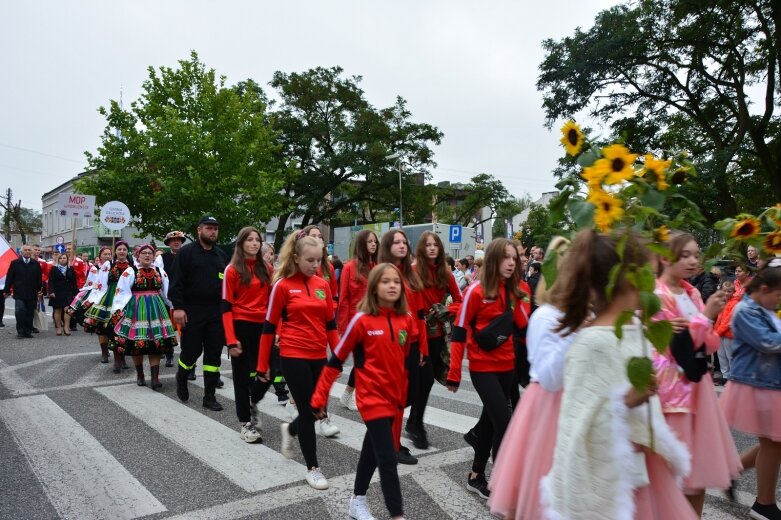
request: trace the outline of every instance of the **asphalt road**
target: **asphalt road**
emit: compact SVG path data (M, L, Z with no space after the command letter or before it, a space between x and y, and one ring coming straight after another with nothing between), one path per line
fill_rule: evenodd
M341 393L341 384L335 385L330 405L333 421L343 432L334 440L318 436L318 461L331 486L327 491L313 491L303 479L306 465L297 446L292 461L281 457L279 425L288 415L271 392L263 401L263 443L250 445L240 441L233 403L229 361L222 360L226 387L217 394L225 409L218 413L201 408L201 373L191 386L191 400L184 405L175 397L173 377L175 368L161 368L162 392L136 386L134 369L113 375L110 365L101 364L96 338L80 330L69 337L57 337L52 329L23 340L16 339L12 300L8 300L0 341L0 519L193 519L345 519L364 430L358 414L341 407L333 396ZM473 452L461 437L476 421L480 411L479 400L467 380L457 394L450 394L437 383L426 415L432 448L420 454L417 466L399 466L406 516L415 519L491 519L483 500L466 491L465 484ZM746 518L754 496L754 471L745 473L739 484L741 504L728 504L718 491L709 492L704 519ZM376 474L367 499L377 518L388 518ZM752 445L752 439L734 435L740 450Z

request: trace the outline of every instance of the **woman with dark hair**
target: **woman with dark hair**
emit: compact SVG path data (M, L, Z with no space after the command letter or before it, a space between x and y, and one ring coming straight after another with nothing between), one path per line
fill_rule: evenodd
M423 285L418 273L414 270L411 260L411 252L406 234L401 229L391 229L382 236L379 248L378 263L391 263L401 272L411 315L418 320L419 336L419 341L411 344L407 360L408 380L407 405L411 405L417 394L419 375L419 368L425 363L428 356L428 346L425 319L426 312L421 295ZM399 446L398 461L403 464L416 464L417 460L405 446ZM401 429L399 424L398 434L400 438Z
M470 375L473 385L483 404L483 409L477 427L478 436L471 472L468 476L467 489L486 499L490 496L484 470L492 450L495 461L503 437L511 416L509 403L514 379L514 347L512 339L515 328L526 328L528 321L529 309L528 296L520 291L520 273L516 267L518 259L516 248L511 241L504 239L494 239L486 248L482 278L468 287L456 320L452 336L450 368L447 380L448 391L456 392L460 386L464 349L468 353ZM501 321L498 330L495 324L497 319Z
M447 372L448 368L443 362L442 352L447 349L447 337L444 323L449 320L451 313L457 314L462 301L462 295L454 277L445 260L445 249L439 236L429 230L421 234L416 247L417 262L414 267L421 280L423 288L420 294L426 314L429 356L429 362L420 368L417 394L413 398L409 417L406 424L406 431L415 446L420 449L427 449L429 445L426 431L423 425L425 410L435 377ZM447 306L449 299L451 304Z
M340 290L340 296L337 312L337 323L339 334L344 335L348 324L357 311L357 307L366 292L368 276L369 272L373 269L377 262L378 237L372 230L361 230L354 239L352 259L345 264L341 273ZM351 371L346 387L340 399L341 404L350 410L357 410L354 397L355 381L355 374Z
M56 330L56 335L60 336L64 333L66 335L71 335L70 330L71 330L70 323L71 316L67 313L63 311L73 299L77 292L75 271L68 264L69 262L68 257L65 253L61 253L58 257L54 268L50 271L48 280L49 304L53 309L53 317Z
M108 347L109 342L114 335L113 325L111 323L112 307L119 278L131 264L129 257L129 246L127 242L121 240L116 242L114 249L114 257L113 262L109 261L104 262L99 270L98 280L90 294L85 305L90 307L85 311L84 328L85 332L96 332L102 350ZM127 369L125 355L115 350L113 373L120 373L120 368Z
M222 301L223 312L222 317L225 334L225 340L231 360L236 411L241 427L240 438L247 443L261 442L260 426L260 416L257 406L270 386L270 382L262 383L256 379L256 369L259 345L268 305L273 268L258 256L262 243L260 232L254 226L240 229L232 258L224 273Z
M120 274L111 308L114 333L110 343L112 350L132 356L137 374L137 386L146 386L143 368L143 356L148 355L151 374L151 388L157 392L162 386L159 380L159 371L160 357L177 345L176 333L169 315L168 309L172 306L167 296L169 283L167 274L154 265L155 251L150 244L142 244L137 250L138 267L129 266Z

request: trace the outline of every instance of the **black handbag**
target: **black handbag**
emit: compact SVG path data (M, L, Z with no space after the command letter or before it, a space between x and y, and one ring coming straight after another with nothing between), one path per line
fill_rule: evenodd
M506 307L504 312L495 318L484 328L478 331L475 326L476 319L472 321L472 326L475 340L480 348L486 351L491 351L499 347L503 344L511 337L514 327L514 320L512 307L510 304L510 293L509 288L505 284L506 300Z
M671 352L676 362L680 366L688 380L695 383L699 382L708 370L708 362L704 347L698 349L694 346L692 338L688 328L682 332L674 335L670 347Z

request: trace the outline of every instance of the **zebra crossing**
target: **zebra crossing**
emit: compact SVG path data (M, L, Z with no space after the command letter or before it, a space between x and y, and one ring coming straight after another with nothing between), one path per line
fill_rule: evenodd
M217 393L226 410L216 413L201 409L202 377L191 383L190 402L180 403L174 393L173 369L162 369L163 392L136 386L132 369L115 376L107 365L101 365L89 337L82 335L84 345L65 349L7 350L4 336L0 336L0 408L0 449L5 467L0 473L0 519L227 519L231 518L338 519L347 518L347 501L352 492L354 473L365 430L358 413L342 408L338 402L350 367L331 391L329 413L341 432L336 438L318 437L318 457L331 488L316 492L304 482L305 464L299 450L291 461L280 454L279 423L289 420L287 413L271 394L261 401L263 443L250 445L240 440L234 411L229 362L223 363L224 388ZM492 518L483 501L467 491L464 486L473 453L461 437L475 423L480 411L480 402L467 377L456 395L435 384L425 418L432 448L417 451L408 441L402 440L420 460L417 466L398 466L407 517L443 520ZM707 519L736 518L741 509L724 512L723 503L714 492L705 511ZM379 519L386 516L377 474L367 497L371 508ZM743 491L741 503L754 499Z

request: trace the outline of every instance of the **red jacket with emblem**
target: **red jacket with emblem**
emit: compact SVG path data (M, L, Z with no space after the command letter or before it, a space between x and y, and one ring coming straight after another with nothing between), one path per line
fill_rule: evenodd
M461 370L464 350L466 349L469 362L469 370L476 372L506 372L514 369L514 351L512 335L502 344L494 350L488 351L481 349L474 338L473 332L482 330L506 310L506 282L501 281L496 299L485 299L481 282L473 283L468 287L455 323L451 345L451 365L447 380L449 385L458 386L461 380ZM523 328L527 326L530 309L529 301L516 301L510 292L511 303L514 307L513 315L516 328Z
M334 350L327 366L323 369L310 402L313 409L325 409L331 387L341 372L343 363L352 352L354 361L354 371L356 375L355 398L359 413L364 421L396 416L403 411L407 398L407 385L399 382L406 383L407 375L405 360L409 353L409 347L417 338L417 320L408 313L400 314L390 309L381 308L377 316L358 312L351 320L342 339Z
M335 312L337 308L339 297L339 284L335 273L335 269L332 264L329 263L329 277L327 280L323 275L323 264L320 265L317 270L316 275L324 279L328 283L331 294Z
M344 266L341 274L340 285L340 293L338 302L337 323L339 333L344 334L348 325L353 317L356 313L358 304L366 293L368 278L358 271L356 261L351 259ZM371 271L375 264L371 263L368 270Z
M426 315L433 304L438 303L442 303L446 294L450 294L454 302L447 308L453 315L457 315L463 300L462 294L460 290L453 274L449 271L448 288L444 290L437 287L424 287L420 294L421 300ZM432 279L436 279L437 273L433 265L427 264L431 273ZM440 333L435 336L429 333L429 337L442 337L441 327L439 327ZM414 269L419 270L421 264L415 264Z
M245 321L255 323L263 323L266 316L270 293L270 285L262 282L254 273L256 259L245 260L246 267L252 275L250 285L244 285L241 281L241 277L234 267L229 264L225 269L224 273L222 295L222 307L223 311L222 318L225 334L226 345L235 345L237 341L234 326L234 320ZM273 276L273 268L268 265L269 277ZM256 345L243 345L244 349L251 347L259 347Z
M272 288L264 327L261 339L257 368L257 372L266 372L269 367L269 361L275 335L279 335L280 356L284 357L304 359L322 359L326 357L326 345L333 347L338 343L339 339L334 318L334 308L328 283L318 276L308 277L299 272L291 276L277 281Z

